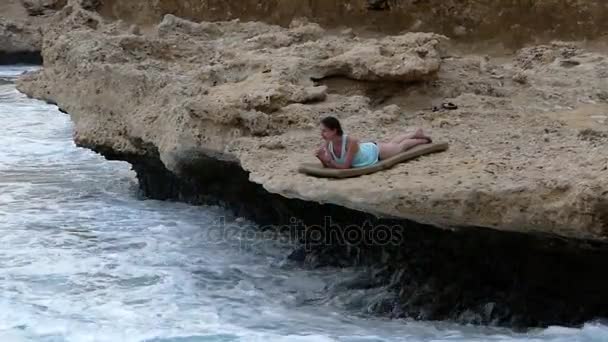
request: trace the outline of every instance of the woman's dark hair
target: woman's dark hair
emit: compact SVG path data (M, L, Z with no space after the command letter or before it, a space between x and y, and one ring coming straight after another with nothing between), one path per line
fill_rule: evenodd
M336 130L338 135L341 136L343 135L343 131L340 123L339 120L332 116L324 117L321 121L322 124L329 129L334 130Z

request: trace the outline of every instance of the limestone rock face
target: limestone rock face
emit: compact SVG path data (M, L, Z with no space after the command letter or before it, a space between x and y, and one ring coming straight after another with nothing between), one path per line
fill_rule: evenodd
M30 16L36 16L46 14L53 12L62 8L67 4L67 0L21 0L22 4Z
M35 63L41 63L40 56L40 51L42 47L43 34L45 31L48 23L52 21L52 14L58 9L65 5L66 1L60 0L5 0L0 3L0 64L12 64L28 62Z
M21 23L2 18L0 18L0 50L6 53L25 52L31 52L40 50L42 35L40 31L35 28L29 27Z
M577 39L581 40L602 37L608 30L608 8L604 0L565 1L561 0L526 1L498 0L356 0L327 0L305 1L283 0L241 0L237 1L215 0L104 0L100 10L107 16L144 25L157 24L167 12L196 21L215 21L236 19L259 21L286 26L294 19L305 17L328 28L351 27L355 29L369 29L391 34L415 30L440 33L459 40L476 42L487 39L499 41L505 45L515 46L558 38Z
M167 168L179 176L193 163L207 156L237 162L250 173L250 179L276 194L324 203L328 202L384 216L405 218L445 227L477 226L514 231L556 234L561 236L605 240L608 235L608 154L605 147L608 142L606 79L608 68L606 55L574 44L558 42L524 49L508 60L450 52L449 40L435 33L410 33L379 37L360 37L349 31L329 32L315 24L298 21L286 28L255 22L228 21L195 23L169 15L150 32L134 34L127 24L105 25L98 15L73 5L71 12L63 11L63 24L44 40L44 69L21 78L19 89L32 96L53 101L73 115L76 143L113 156L158 156ZM421 158L372 175L338 181L308 177L295 172L299 163L315 161L313 154L320 143L318 121L327 114L339 117L348 133L364 140L381 140L416 127L423 127L436 139L452 144L447 152ZM443 109L441 102L453 102L459 107L454 110Z

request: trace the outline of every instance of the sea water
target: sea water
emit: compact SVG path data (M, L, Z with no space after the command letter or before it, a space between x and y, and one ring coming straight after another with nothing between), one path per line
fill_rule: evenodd
M370 294L362 290L336 292L333 284L358 274L356 269L307 270L288 263L284 258L294 246L286 241L258 238L251 235L255 224L232 216L221 208L144 199L139 193L135 176L127 163L110 161L88 150L76 147L72 139L73 126L68 115L63 114L54 106L28 98L16 90L13 79L32 67L0 67L0 341L153 341L157 342L228 341L511 341L608 341L608 327L592 321L580 329L556 327L520 333L505 329L408 320L388 320L368 315L357 303Z

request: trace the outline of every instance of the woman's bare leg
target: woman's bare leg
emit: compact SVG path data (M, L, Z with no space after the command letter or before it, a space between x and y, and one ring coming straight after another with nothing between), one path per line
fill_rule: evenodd
M389 143L397 144L401 143L407 139L428 139L430 142L430 137L426 136L422 129L418 128L415 132L411 133L407 133L398 135L390 139Z
M387 159L411 148L418 145L425 144L429 142L428 138L416 138L412 139L406 139L401 142L397 144L393 143L382 143L378 144L379 146L379 159L382 160Z
M398 144L404 140L407 139L412 139L416 133L417 132L412 132L414 133L406 133L397 135L393 137L389 140L389 143Z

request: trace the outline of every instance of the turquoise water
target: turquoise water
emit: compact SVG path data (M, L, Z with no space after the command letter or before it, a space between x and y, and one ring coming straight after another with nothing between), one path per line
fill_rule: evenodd
M11 79L27 69L22 67L1 67L0 96L0 227L0 341L353 341L608 341L608 328L598 323L589 323L579 330L555 327L519 335L507 329L494 329L437 322L393 321L366 317L364 300L374 292L336 290L338 281L357 276L357 270L303 270L286 262L285 257L292 246L275 241L257 239L249 235L253 223L233 217L218 207L201 207L142 199L138 193L135 176L126 163L107 161L90 151L76 147L72 141L72 122L54 106L27 98L16 91ZM220 238L220 231L229 232Z

